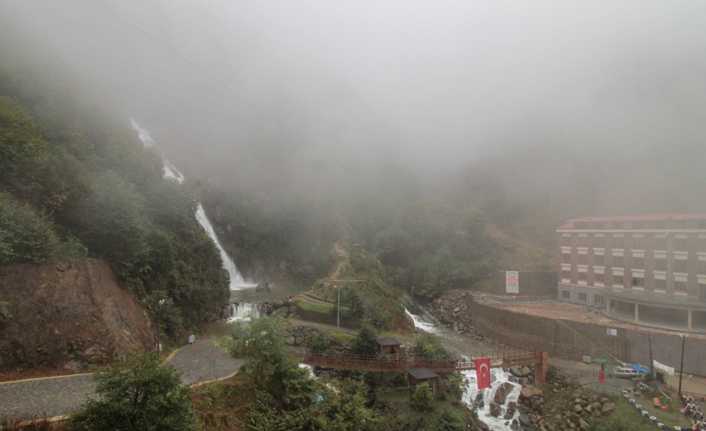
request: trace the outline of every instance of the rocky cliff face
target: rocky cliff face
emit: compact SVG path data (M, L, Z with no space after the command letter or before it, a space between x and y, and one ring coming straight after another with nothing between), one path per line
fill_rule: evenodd
M70 362L74 367L87 363L97 363L110 358L150 347L153 343L154 333L146 313L132 297L118 286L114 275L106 263L95 260L71 262L58 262L39 265L8 265L0 267L0 301L8 302L8 312L13 316L0 325L0 370L46 366L56 366Z

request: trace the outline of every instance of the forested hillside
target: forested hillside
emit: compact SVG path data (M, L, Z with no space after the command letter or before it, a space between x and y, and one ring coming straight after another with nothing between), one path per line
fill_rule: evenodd
M162 309L162 327L169 333L218 315L228 297L228 279L215 245L195 220L196 199L193 189L162 178L162 168L159 156L146 150L128 126L127 118L116 120L94 104L89 103L71 83L42 70L29 67L8 52L0 52L0 265L12 263L40 263L49 261L95 258L107 261L118 276L122 286L130 291L153 316L159 299L166 299Z

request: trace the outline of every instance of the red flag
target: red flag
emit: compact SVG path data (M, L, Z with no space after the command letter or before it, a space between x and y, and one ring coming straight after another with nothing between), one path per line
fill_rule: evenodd
M601 372L600 370L598 378L599 382L604 383L605 383L605 374L602 370Z
M478 387L478 389L482 389L490 387L490 358L482 358L478 359L475 359L475 365Z

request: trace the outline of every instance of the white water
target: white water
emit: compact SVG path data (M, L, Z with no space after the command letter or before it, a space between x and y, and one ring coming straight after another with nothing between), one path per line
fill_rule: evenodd
M519 384L510 382L511 374L505 371L501 368L491 368L491 373L494 377L490 387L480 390L478 388L475 370L462 371L462 374L469 383L468 388L463 396L463 402L470 406L475 400L479 392L483 393L484 406L478 409L478 418L488 425L491 430L496 431L505 431L509 430L513 419L519 418L519 412L516 410L511 419L504 419L503 417L507 411L509 402L517 402L522 388ZM505 402L501 407L502 412L497 418L490 415L490 402L494 399L496 391L505 381L514 386L512 390L507 396ZM413 319L415 327L426 332L435 333L439 336L444 337L444 332L439 330L435 325L425 322L420 317L409 312L405 307L405 313Z
M232 303L229 305L228 309L230 317L227 321L232 322L245 320L249 320L252 315L256 318L260 316L260 311L259 307L255 304L242 302L238 304Z
M415 328L419 329L425 332L432 333L437 333L438 330L433 324L423 321L422 318L409 312L405 306L405 313L413 319Z
M240 290L246 288L252 288L257 286L257 284L249 283L245 281L239 272L234 262L221 245L218 239L214 229L201 204L199 202L197 206L196 216L197 220L205 230L208 235L215 243L220 253L223 263L223 267L228 271L230 278L230 290ZM184 182L184 177L175 166L170 163L158 149L155 142L151 137L148 131L142 128L135 120L131 118L131 125L138 133L139 138L147 148L151 148L158 152L163 162L163 176L178 182L180 184ZM235 316L231 312L231 319Z

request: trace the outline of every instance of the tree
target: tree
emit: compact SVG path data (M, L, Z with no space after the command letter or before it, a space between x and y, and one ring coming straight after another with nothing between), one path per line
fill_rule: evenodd
M352 353L364 356L375 356L377 353L377 334L370 326L364 325L359 331L358 335L353 341L351 347Z
M231 355L245 355L245 362L241 369L247 375L253 378L260 391L266 392L273 401L287 410L293 410L305 407L312 403L314 392L314 381L310 378L306 369L299 367L298 363L289 355L290 349L286 343L283 334L285 323L279 315L261 317L251 321L249 325L240 329L241 336L237 340L228 342L226 349Z
M417 386L417 388L412 397L411 406L418 411L425 412L433 410L433 405L434 401L428 382L423 382Z
M94 375L100 400L89 399L82 408L71 416L71 431L101 431L105 430L122 431L142 430L147 431L168 431L195 430L195 422L192 415L189 387L181 384L178 373L172 366L159 363L156 354L149 353L134 355L123 364L115 364L103 372Z
M429 333L424 333L423 335L417 338L413 351L415 356L423 358L429 361L439 361L448 359L448 354L436 335Z
M447 408L443 408L437 416L432 428L435 431L462 431L464 428L462 421L453 411Z

